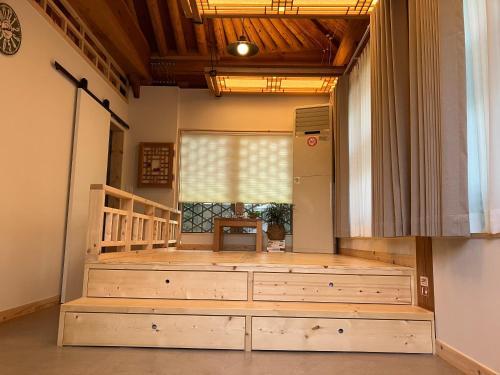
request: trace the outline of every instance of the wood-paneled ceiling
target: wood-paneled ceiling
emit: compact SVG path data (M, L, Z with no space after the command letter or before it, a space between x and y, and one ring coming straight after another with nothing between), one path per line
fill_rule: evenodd
M331 68L334 73L341 74L350 60L369 23L369 17L341 18L287 18L281 17L269 18L210 18L199 24L185 17L180 2L176 0L67 0L70 4L96 35L104 46L128 75L137 97L140 85L176 85L186 88L206 88L205 67L251 67L262 69L267 67L300 68ZM240 58L227 55L226 44L236 41L243 31L243 26L250 40L258 45L260 52L254 57Z

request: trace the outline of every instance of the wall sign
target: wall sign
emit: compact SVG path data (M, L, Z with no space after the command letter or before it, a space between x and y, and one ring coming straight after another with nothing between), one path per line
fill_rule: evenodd
M313 147L317 145L318 141L317 137L309 137L307 140L307 142L308 146Z
M19 49L21 45L22 35L20 22L15 12L8 4L4 3L0 3L0 52L6 55L14 55Z

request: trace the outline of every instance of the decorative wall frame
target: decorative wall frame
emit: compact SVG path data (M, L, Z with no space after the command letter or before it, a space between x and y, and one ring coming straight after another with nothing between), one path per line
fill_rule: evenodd
M172 188L173 182L173 169L174 143L159 143L143 142L139 144L138 171L138 179L137 183L138 187Z

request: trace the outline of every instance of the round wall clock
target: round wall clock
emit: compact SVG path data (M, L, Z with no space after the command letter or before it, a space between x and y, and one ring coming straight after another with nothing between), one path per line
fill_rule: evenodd
M4 3L0 3L0 52L6 55L14 55L19 49L21 44L22 36L21 27L20 22L15 12L8 4Z

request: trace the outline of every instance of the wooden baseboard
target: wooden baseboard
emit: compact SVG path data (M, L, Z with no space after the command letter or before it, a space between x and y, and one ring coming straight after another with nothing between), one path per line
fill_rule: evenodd
M436 354L441 358L464 373L468 375L498 375L500 374L490 369L464 354L439 340L436 340Z
M6 310L0 312L0 323L27 315L59 304L60 302L60 295L59 295L30 303L21 306Z
M339 248L339 254L353 256L372 260L376 260L388 263L409 267L416 268L416 259L415 255L404 255L373 251L369 250L359 250L355 249Z

